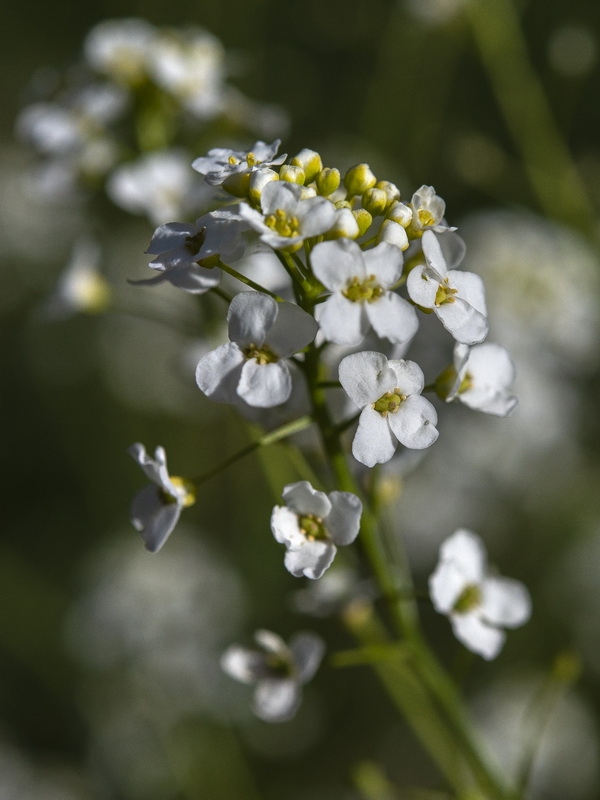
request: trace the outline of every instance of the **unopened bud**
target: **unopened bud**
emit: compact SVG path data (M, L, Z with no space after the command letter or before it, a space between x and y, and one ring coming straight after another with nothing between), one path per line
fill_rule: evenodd
M364 192L361 200L363 208L367 210L372 216L378 216L384 213L388 204L388 199L386 194L383 190L373 187Z
M389 220L396 222L406 229L412 220L413 212L411 207L401 202L397 202L392 205L387 216Z
M300 185L304 185L306 178L304 170L301 166L293 165L284 165L281 166L279 173L279 179L282 180Z
M349 196L362 195L366 190L375 186L377 180L370 168L368 164L363 163L350 168L346 173L344 177L344 184Z
M349 208L342 208L337 210L334 222L330 229L325 233L325 239L335 239L345 237L353 239L358 237L360 233L358 224L352 212Z
M316 191L311 185L310 187L302 186L301 191L300 199L305 200L316 196Z
M334 193L339 188L341 180L341 176L339 170L336 168L323 168L316 179L317 189L319 195L326 197Z
M323 168L322 160L320 154L316 151L304 148L295 156L291 160L291 165L297 166L302 168L306 177L306 183L311 183L321 172Z
M408 237L405 229L399 224L388 219L389 220L384 220L377 236L377 243L387 242L396 246L403 251L407 249L409 244Z
M372 222L373 218L371 214L365 208L361 208L351 212L356 220L358 226L359 232L359 236L362 236L369 228Z
M223 181L222 186L225 191L234 196L240 198L247 198L249 194L250 177L255 173L247 172L238 172L230 175Z
M260 168L250 173L249 178L248 196L254 205L259 205L263 189L269 183L279 179L278 173L272 169L266 168Z
M379 189L385 192L387 196L388 200L388 206L400 200L401 194L399 188L392 182L383 180L377 182L375 188Z

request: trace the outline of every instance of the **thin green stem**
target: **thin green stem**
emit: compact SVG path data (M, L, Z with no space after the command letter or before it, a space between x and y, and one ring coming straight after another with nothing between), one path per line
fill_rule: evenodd
M283 298L239 272L232 267L223 263L220 259L217 265L225 272L251 288L270 296L278 302L282 302Z

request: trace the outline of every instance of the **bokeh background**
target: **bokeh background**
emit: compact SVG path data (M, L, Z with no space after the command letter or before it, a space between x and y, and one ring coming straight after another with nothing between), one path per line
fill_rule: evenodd
M216 307L166 286L154 291L128 285L127 278L147 277L145 251L155 224L143 214L130 214L102 197L67 199L32 189L33 148L14 134L21 109L52 89L55 71L73 70L90 27L105 19L138 16L157 26L203 25L224 44L230 84L270 111L187 130L194 157L224 138L244 145L280 130L288 154L307 146L321 152L325 163L342 169L366 160L377 175L397 182L406 201L421 184L434 184L467 244L467 267L482 274L488 287L492 339L508 346L517 365L520 405L509 420L485 417L461 408L442 409L441 441L423 460L401 459L389 470L390 517L409 554L418 590L424 591L441 540L463 524L480 532L501 572L527 582L535 608L527 628L511 633L503 654L491 665L465 655L453 640L447 623L422 602L423 621L436 649L461 680L489 749L508 772L524 748L533 747L532 798L591 800L599 795L600 563L598 324L600 161L600 8L584 0L462 3L458 0L250 2L101 2L93 3L9 4L0 33L2 67L0 160L3 473L3 518L0 555L0 792L1 800L187 800L408 798L410 786L444 787L366 667L337 669L326 662L295 721L272 727L251 718L248 692L221 675L217 660L224 647L263 626L287 635L308 627L324 635L330 652L352 646L334 615L310 617L303 584L282 570L281 554L268 529L269 514L284 481L298 479L297 465L285 447L245 459L211 481L159 557L147 555L128 520L129 501L145 480L125 451L133 441L165 446L175 474L199 475L249 440L242 420L202 398L192 380L196 357L220 336ZM114 303L105 314L54 315L47 305L80 237L93 235L99 267L113 288ZM440 336L439 351L413 355L432 371L450 361L450 343ZM348 555L346 566L361 575L361 565Z

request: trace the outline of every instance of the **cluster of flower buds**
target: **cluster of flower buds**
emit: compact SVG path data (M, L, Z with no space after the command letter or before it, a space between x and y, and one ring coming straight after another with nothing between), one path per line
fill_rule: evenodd
M437 408L421 394L428 390L447 402L457 399L483 412L506 416L517 402L510 390L515 371L504 348L485 343L488 327L484 285L479 275L459 269L466 246L444 217L446 205L431 186L421 186L405 204L395 183L377 178L365 163L344 172L325 166L319 153L305 149L290 159L278 153L280 142L256 142L250 150L214 149L191 165L214 191L214 209L193 223L175 222L160 225L146 251L154 257L149 266L158 273L144 284L167 283L196 295L216 290L229 303L227 317L229 340L203 356L196 367L196 385L211 400L237 405L240 410L277 408L293 399L297 379L304 380L312 405L313 421L323 425L323 388L341 389L360 411L351 451L356 461L369 468L392 459L398 446L420 450L430 447L439 437ZM356 493L336 491L327 494L302 481L283 487L285 505L274 508L270 524L276 541L285 546L285 567L295 576L318 580L332 563L338 546L351 544L359 533L363 505ZM529 613L521 594L519 608L511 613L511 592L505 583L485 579L482 556L468 583L456 580L447 592L449 566L440 567L431 582L435 607L449 614L460 640L489 659L503 643L498 626L520 624ZM133 517L149 549L159 549L191 495L187 483L168 477L161 450L153 462L138 445L132 452L156 486L135 500ZM291 657L280 658L285 646L271 634L259 638L268 659L233 650L225 660L227 670L239 679L258 681L257 707L264 718L286 717L296 704L298 681L284 684L288 699L269 711L267 686L282 692L281 678L271 675L273 659L289 678ZM454 362L429 384L419 364L401 357L418 330L422 314L434 314L455 342ZM247 274L244 257L253 251L259 259L269 252L281 266L280 295L263 287ZM242 291L218 286L226 273L241 285ZM469 589L469 612L481 607L483 616L463 611ZM458 537L474 551L473 537ZM356 420L352 418L341 423L342 430ZM462 570L458 559L451 569Z

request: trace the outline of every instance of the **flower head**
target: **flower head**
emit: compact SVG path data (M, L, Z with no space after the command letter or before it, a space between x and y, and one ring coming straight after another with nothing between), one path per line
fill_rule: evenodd
M357 243L348 238L316 244L311 254L311 262L314 274L323 285L332 292L331 296L316 308L315 314L321 330L326 339L342 345L358 345L372 326L378 335L395 343L407 342L416 332L418 324L416 311L409 303L389 289L398 281L402 273L403 258L400 250L392 244L382 243L372 249L363 252Z
M471 347L457 343L454 349L454 366L450 368L455 380L445 401L458 400L473 409L503 417L510 414L518 402L517 398L510 390L515 378L514 365L506 349L497 344L485 343Z
M254 634L258 648L248 648L238 645L232 645L226 650L221 659L222 669L231 677L243 683L256 685L253 706L254 713L260 718L268 722L281 722L291 719L295 714L301 702L302 685L313 677L323 657L324 645L320 637L310 632L297 634L292 637L288 646L281 637L271 631L259 630Z
M286 160L287 154L276 157L281 141L278 139L269 144L258 140L249 151L238 151L227 148L215 148L210 150L206 156L195 159L192 165L193 169L203 175L207 183L213 186L217 186L222 184L233 175L248 174L262 166L266 167L281 164Z
M240 207L240 213L260 235L261 240L275 249L296 250L301 246L304 239L325 233L333 224L335 217L335 207L328 199L321 197L309 197L302 199L304 187L285 181L278 180L266 183L261 193L261 213L243 202Z
M426 265L416 267L409 273L407 281L407 290L413 302L422 307L432 310L455 339L464 344L475 344L484 340L488 331L487 314L483 282L478 275L460 270L448 269L447 261L439 241L434 232L426 231L421 238Z
M412 217L408 230L410 238L418 238L427 230L434 231L438 233L454 229L448 227L444 220L445 206L444 200L436 194L435 187L424 185L413 194L411 201Z
M424 449L434 443L438 437L437 414L432 404L420 395L424 385L423 372L415 362L403 360L389 360L380 352L364 351L346 356L339 365L339 378L342 386L352 401L362 410L352 447L354 458L369 467L389 461L395 453L398 441L407 448Z
M131 507L131 517L133 525L140 532L146 548L151 552L158 552L164 544L174 528L183 509L195 503L195 489L191 482L180 477L168 475L164 447L157 447L153 458L147 455L145 448L141 443L135 443L127 450L141 467L152 483L143 489L134 497Z
M468 530L459 529L442 544L438 565L428 581L433 604L437 611L449 616L455 635L467 648L489 660L495 658L504 644L505 634L502 628L515 628L525 623L531 615L531 601L526 587L518 581L490 574L487 569L485 548L479 536Z
M269 408L282 404L290 397L292 386L290 371L285 359L301 350L313 340L318 327L312 317L295 304L286 302L277 303L272 297L256 292L242 292L234 297L228 310L229 342L206 354L197 365L196 380L199 388L216 402L237 403L241 399L249 405L264 408Z
M328 494L315 490L307 480L286 485L282 494L286 506L275 506L271 518L271 529L276 540L286 545L285 566L296 577L305 576L312 579L319 579L334 560L337 547L349 544L358 536L362 511L362 504L359 498L352 493L335 491Z

